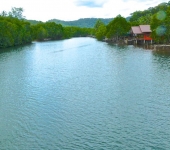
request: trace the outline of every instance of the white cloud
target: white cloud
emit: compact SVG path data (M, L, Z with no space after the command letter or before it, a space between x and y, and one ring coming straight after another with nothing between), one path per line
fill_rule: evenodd
M120 14L125 17L129 16L130 14L131 13L137 10L143 10L157 5L162 2L166 2L163 0L149 0L151 1L146 0L140 1L142 0L116 0L118 1L110 0L90 0L92 1L86 0L42 0L5 0L1 6L0 4L0 12L4 11L2 10L8 11L13 7L20 7L24 8L24 17L25 15L27 19L32 19L46 21L50 19L71 20L75 20L81 18L88 18L92 17L101 18L112 18ZM78 6L76 2L80 2ZM80 4L85 4L83 5L85 6L81 5ZM168 2L169 0L165 1ZM90 6L87 5L89 4ZM101 7L96 7L99 6Z

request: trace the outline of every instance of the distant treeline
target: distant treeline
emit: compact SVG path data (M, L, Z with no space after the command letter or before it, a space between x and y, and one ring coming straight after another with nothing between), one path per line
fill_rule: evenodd
M14 8L16 7L12 8L11 12L8 13L4 11L0 14L0 48L10 47L13 46L22 45L27 43L31 43L34 40L42 41L45 40L57 40L74 37L86 36L93 35L94 33L94 29L92 28L69 27L64 27L60 24L57 24L53 22L49 22L43 23L44 22L39 22L34 25L31 25L22 15L23 9L21 8Z
M67 38L76 37L87 36L93 34L93 30L92 28L88 28L72 27L63 27L61 24L57 24L53 22L47 22L45 23L41 23L34 25L31 26L31 33L33 40L45 40L43 39L58 40Z
M91 21L93 25L93 28L72 26L67 26L61 25L58 20L58 23L49 21L47 22L36 21L30 20L28 22L22 14L23 10L22 8L12 8L10 12L3 11L0 15L0 48L8 47L30 43L34 40L40 40L38 41L49 40L57 40L74 37L87 36L95 36L98 40L102 40L105 38L110 38L108 39L116 38L118 39L124 36L128 36L131 26L136 26L138 25L151 24L152 36L155 42L162 43L170 43L170 2L167 3L162 3L155 7L149 8L143 11L137 11L131 14L131 15L128 19L123 17L119 15L113 19L108 20L104 19L89 19L89 21L85 22L86 19L80 19L79 21L87 24ZM95 25L94 23L95 20Z
M35 25L31 25L30 23L23 20L20 20L16 18L10 17L4 17L0 16L0 48L10 47L13 46L22 45L27 43L31 43L34 40L42 41L45 40L57 40L74 37L87 36L93 34L93 29L89 28L69 27L64 27L60 24L57 24L53 22L40 23Z
M106 19L102 18L81 18L83 19L79 19L74 21L64 21L56 19L49 20L48 22L54 22L58 24L62 24L64 26L72 26L84 28L93 28L97 20L101 20L106 26L111 20L112 22L113 18L104 18Z

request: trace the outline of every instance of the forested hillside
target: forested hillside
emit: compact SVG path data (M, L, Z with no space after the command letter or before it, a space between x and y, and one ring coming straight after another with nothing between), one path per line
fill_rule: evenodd
M106 25L112 20L114 19L112 18L107 19L99 18L84 18L82 19L81 19L73 21L65 21L54 19L47 21L50 22L54 22L58 24L62 24L64 26L73 26L85 28L93 28L97 20L99 20L99 19Z
M153 15L154 15L159 12L162 11L166 12L168 8L170 5L170 1L167 3L162 3L155 7L151 7L143 11L136 11L132 13L131 12L131 16L129 20L131 23L131 24L135 25L144 24L151 24L152 19Z
M31 25L35 25L40 23L44 23L41 21L33 20L29 20L25 19L25 21L30 23Z

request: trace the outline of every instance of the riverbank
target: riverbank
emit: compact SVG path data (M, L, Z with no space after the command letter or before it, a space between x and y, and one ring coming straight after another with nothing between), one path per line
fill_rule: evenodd
M162 50L165 51L169 51L170 53L170 45L153 45L153 50L162 51Z
M145 48L145 49L149 49L155 51L165 51L170 52L170 45L166 45L160 44L162 45L158 44L145 44L141 45L135 45L137 46Z
M149 41L148 43L148 41L144 42L143 41L139 41L137 44L133 42L133 40L129 42L126 42L130 40L118 39L120 40L110 39L105 39L102 41L109 43L121 45L132 45L142 47L146 49L148 49L158 51L169 51L170 53L170 44L153 44Z

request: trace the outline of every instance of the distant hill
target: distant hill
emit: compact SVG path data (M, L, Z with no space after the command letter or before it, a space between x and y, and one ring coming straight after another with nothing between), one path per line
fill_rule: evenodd
M112 20L114 19L112 18L106 18L108 19L100 18L82 18L84 19L80 19L73 21L64 21L56 19L52 19L47 22L54 22L58 24L60 24L64 26L73 26L82 27L82 28L84 27L89 28L93 28L97 20L99 19L106 25Z
M72 21L66 21L55 19L48 20L47 22L55 22L57 24L61 24L63 26L74 26L84 28L82 27L89 28L93 28L97 20L100 19L106 26L111 20L112 22L113 18L85 18L76 20ZM43 23L42 21L32 20L25 20L28 22L32 25L35 25L39 23ZM127 17L126 20L129 21L130 17Z
M39 23L44 23L42 21L32 20L25 20L28 22L32 25L35 25Z
M125 18L127 19L125 20L129 21L131 17L132 16L129 16Z

